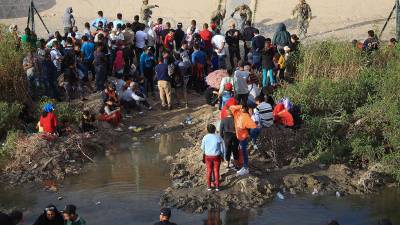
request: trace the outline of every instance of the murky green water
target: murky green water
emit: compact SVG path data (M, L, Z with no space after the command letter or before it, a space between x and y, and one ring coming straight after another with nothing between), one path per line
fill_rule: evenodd
M88 168L88 172L80 176L67 179L60 193L53 193L40 190L36 187L23 187L5 191L0 191L0 206L26 208L24 224L31 224L47 204L54 203L60 208L69 203L76 204L81 215L87 220L88 224L103 225L133 225L152 224L157 221L159 213L159 198L162 192L170 184L169 177L168 164L162 160L168 155L172 156L185 142L175 134L167 134L155 139L148 138L137 141L128 141L118 146L121 152L108 154L97 158L97 164ZM233 210L218 212L209 212L202 214L191 214L176 210L173 211L173 221L179 224L236 225L259 224L284 225L322 225L331 219L337 219L341 224L362 225L376 225L379 218L386 217L392 218L393 224L400 224L400 192L396 190L388 190L378 195L366 197L348 197L344 198L328 197L314 197L307 195L293 197L283 200L276 200L261 209L251 210ZM58 196L63 196L63 200L58 200Z

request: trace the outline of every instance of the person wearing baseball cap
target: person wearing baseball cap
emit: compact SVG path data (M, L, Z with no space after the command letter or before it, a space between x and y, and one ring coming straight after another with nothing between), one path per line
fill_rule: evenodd
M155 225L177 225L174 223L172 223L169 221L171 217L171 209L169 208L162 208L160 211L160 221L154 224Z

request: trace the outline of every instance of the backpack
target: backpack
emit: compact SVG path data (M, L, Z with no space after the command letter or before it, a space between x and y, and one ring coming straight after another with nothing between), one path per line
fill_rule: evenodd
M301 117L302 113L301 110L301 106L297 105L293 105L290 109L289 111L291 114L293 118L294 122L293 130L294 129L299 129L301 126L303 121Z

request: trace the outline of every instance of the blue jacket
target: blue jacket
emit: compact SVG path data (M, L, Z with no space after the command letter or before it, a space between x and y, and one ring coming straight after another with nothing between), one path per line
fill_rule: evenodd
M81 51L83 54L83 59L89 61L93 61L94 59L94 55L95 47L94 43L90 42L86 42L82 44Z
M224 142L220 136L216 134L211 134L209 133L203 137L201 145L201 148L206 156L219 156L223 157L225 154L225 147Z
M199 50L195 50L192 54L192 64L201 63L199 64L206 65L206 55L203 51Z
M140 57L140 73L143 74L144 72L144 68L153 68L155 64L154 56L147 54L144 52L143 52Z
M168 65L166 63L163 63L159 64L155 67L156 77L158 81L166 81L170 82L171 81L171 77L168 74Z

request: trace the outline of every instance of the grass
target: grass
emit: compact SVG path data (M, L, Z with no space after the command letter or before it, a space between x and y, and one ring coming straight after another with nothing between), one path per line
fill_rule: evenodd
M357 166L366 166L372 163L382 163L386 168L388 172L392 174L400 181L400 91L400 65L398 61L400 57L400 49L393 49L385 48L373 54L368 55L345 42L319 42L301 48L297 62L298 68L294 84L286 86L278 91L278 97L288 96L294 102L302 106L308 140L301 148L301 154L305 157L317 159L323 163L348 163Z

